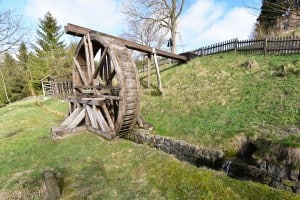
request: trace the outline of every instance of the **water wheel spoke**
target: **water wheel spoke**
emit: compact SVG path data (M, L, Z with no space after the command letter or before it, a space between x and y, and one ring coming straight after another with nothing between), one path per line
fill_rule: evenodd
M97 77L99 73L102 69L104 65L104 61L106 61L107 51L108 53L108 47L106 47L103 52L99 61L99 63L97 67L94 72L93 77L93 79L97 79L95 78Z
M84 43L85 57L87 69L89 81L92 77L91 64L91 58L88 46L88 44L86 36L84 36L83 39Z
M89 85L87 80L82 70L81 69L79 62L74 58L73 60L74 60L75 67L79 75L80 79L84 85Z
M107 82L107 85L112 85L112 81L116 74L116 72L114 68L113 71L109 73L109 74L108 78L106 82Z
M107 120L108 124L112 131L113 130L115 129L112 117L111 116L106 105L107 104L103 104L101 107L103 110L105 117Z
M90 54L90 58L91 64L90 62L91 66L91 73L94 74L95 70L94 54L93 46L90 38L90 34L87 34L87 41L88 47Z

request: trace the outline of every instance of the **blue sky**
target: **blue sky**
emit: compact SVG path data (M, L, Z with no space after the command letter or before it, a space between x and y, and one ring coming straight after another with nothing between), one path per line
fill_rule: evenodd
M234 38L247 39L250 35L254 25L256 17L245 8L244 4L258 0L187 0L188 6L185 10L180 20L178 34L178 52L187 51L210 44ZM124 29L124 24L123 17L120 11L121 7L120 0L2 0L0 10L10 9L15 11L17 14L22 16L24 23L32 32L29 37L29 41L34 41L37 27L38 19L43 17L46 12L49 10L58 21L60 25L64 25L68 22L91 28L96 30L114 35L120 35ZM76 40L72 36L63 36L66 41Z

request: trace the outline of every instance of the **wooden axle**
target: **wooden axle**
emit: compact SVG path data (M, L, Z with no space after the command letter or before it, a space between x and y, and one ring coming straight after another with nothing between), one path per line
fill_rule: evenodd
M145 45L140 44L114 36L83 27L76 25L68 23L65 27L65 33L76 36L82 37L87 34L92 32L105 37L111 38L120 42L128 48L133 50L140 51L145 53L152 54L153 52L153 48ZM155 49L156 55L177 60L181 62L186 62L187 58L183 55L179 55L164 51L159 49Z

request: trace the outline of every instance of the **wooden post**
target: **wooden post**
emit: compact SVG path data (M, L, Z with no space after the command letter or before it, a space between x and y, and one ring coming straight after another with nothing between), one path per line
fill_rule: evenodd
M238 38L235 39L234 47L234 51L236 54L238 43Z
M147 55L147 67L148 65L147 70L147 87L150 88L151 84L150 86L151 72L151 55L149 52Z
M155 48L151 49L153 50L153 55L155 63L156 70L157 76L158 88L161 93L161 89L162 85L161 87L162 83L161 85L161 79L159 69L157 58L156 51L155 53Z
M267 53L267 38L265 38L264 43L264 49L263 52L264 50L264 55L268 54Z
M45 88L44 81L42 81L42 87L43 93L43 97L46 98Z
M43 172L43 175L46 187L47 193L48 198L46 199L52 200L56 200L60 198L61 197L60 190L58 185L58 181L55 172L51 171L52 170L48 170Z

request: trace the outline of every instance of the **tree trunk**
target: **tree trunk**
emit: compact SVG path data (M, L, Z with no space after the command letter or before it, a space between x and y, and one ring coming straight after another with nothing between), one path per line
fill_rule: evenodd
M172 6L170 16L170 22L169 26L171 31L171 38L172 40L171 53L176 53L176 35L177 25L177 21L176 12L177 2L176 0L172 0Z
M176 41L177 43L176 38L176 24L172 24L171 32L172 44L171 49L171 53L176 54Z
M28 69L29 81L29 87L31 94L31 96L36 96L34 89L32 85L33 81L31 70L29 66L28 65Z
M0 73L2 81L5 94L7 100L10 105L11 102L8 96L7 88L3 74L1 68L0 69Z

